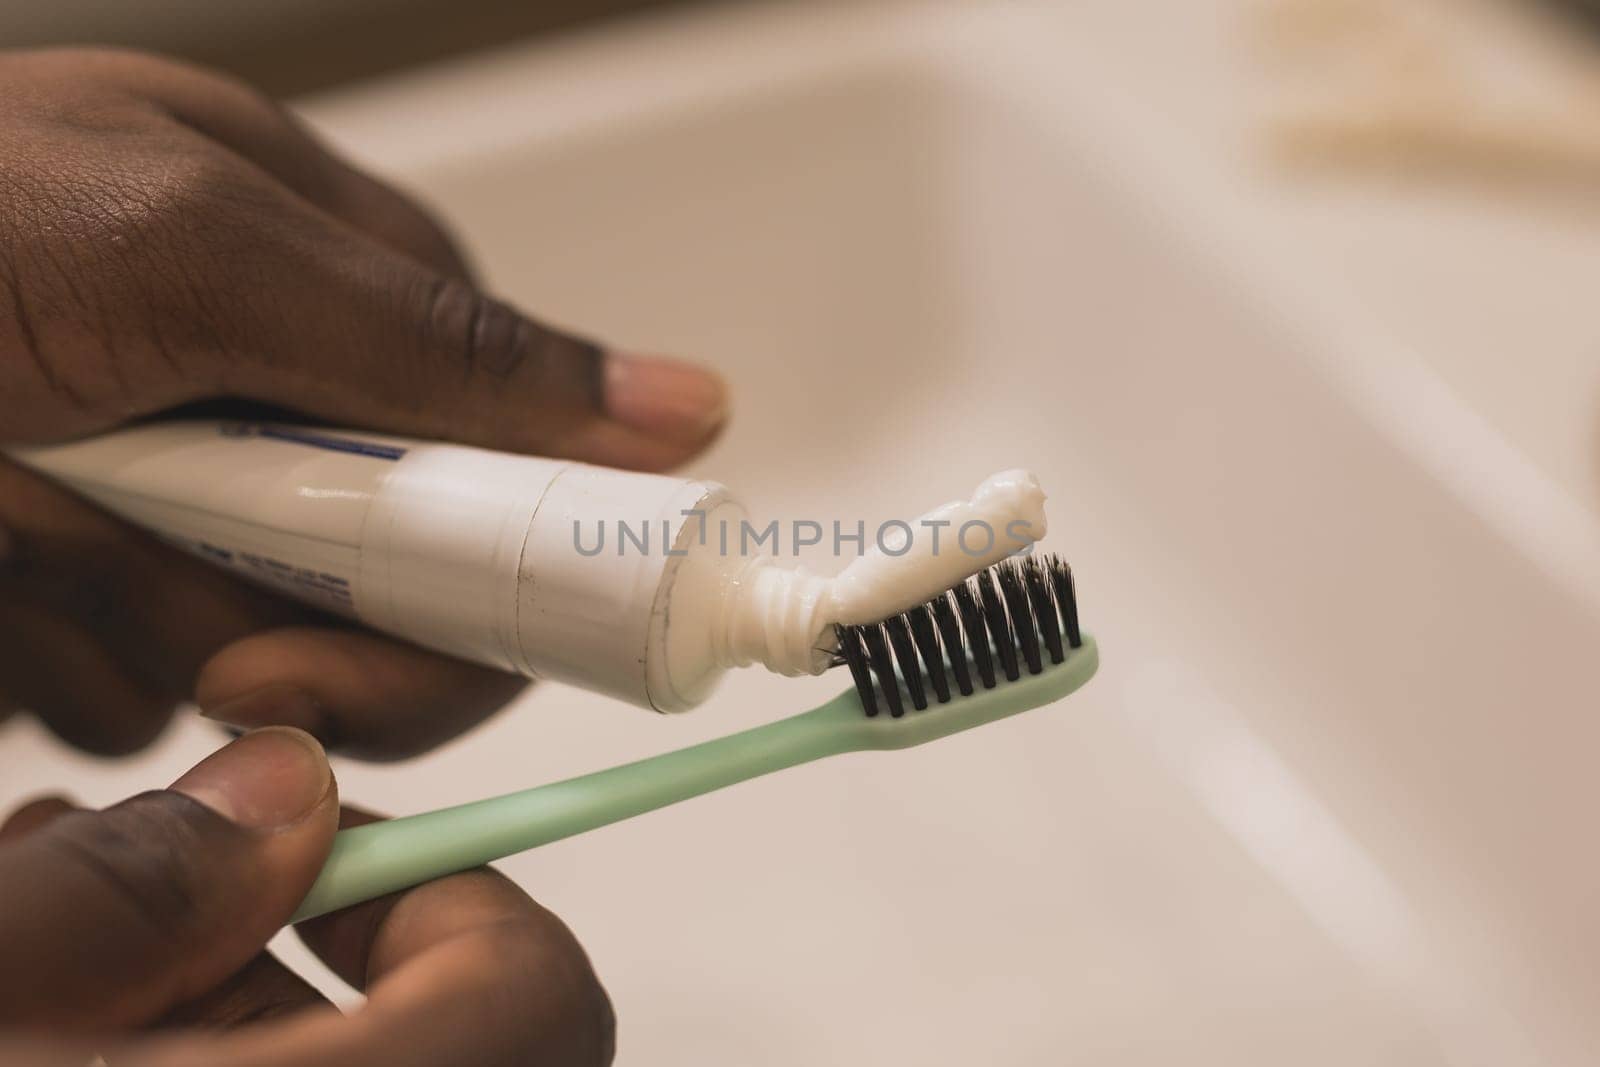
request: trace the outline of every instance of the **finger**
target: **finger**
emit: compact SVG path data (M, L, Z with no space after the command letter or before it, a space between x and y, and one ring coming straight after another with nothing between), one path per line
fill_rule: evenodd
M337 821L337 797L331 773L317 743L299 731L280 729L256 732L222 749L184 775L170 790L144 794L100 812L67 812L0 848L0 939L8 961L26 961L0 968L0 1025L106 1027L144 1022L212 987L251 959L294 910L326 858Z
M85 629L123 669L170 702L186 698L199 667L229 641L261 628L307 617L307 612L156 540L42 476L0 459L0 527L6 531L7 550L0 562L0 596L32 603Z
M16 597L0 597L0 676L9 691L62 740L82 750L101 755L121 755L140 749L156 737L169 719L177 703L129 671L109 653L89 630L71 619Z
M523 678L487 669L364 631L297 626L251 635L226 647L204 666L195 684L195 698L207 718L247 729L279 721L303 728L342 753L373 759L394 759L425 751L477 724L509 701L528 684Z
M406 195L366 174L330 153L288 109L242 81L194 65L138 53L106 49L78 50L75 66L83 76L96 78L160 105L172 118L250 160L318 208L390 248L446 276L467 279L471 273L463 255L442 225Z
M13 812L0 827L0 844L18 839L49 824L62 815L77 810L76 806L64 798L52 795L38 798L25 804Z
M342 242L336 234L327 234L296 305L310 309L289 331L263 339L266 357L246 360L238 366L236 386L252 398L295 408L329 421L651 471L675 467L709 446L726 417L726 391L719 377L682 361L620 354L536 321L474 287L396 257L377 257L365 241ZM341 360L326 359L329 350L343 353Z
M212 988L166 1013L154 1026L164 1029L185 1029L192 1028L224 1030L265 1023L312 1009L332 1009L331 1004L309 983L268 952L261 952L242 968Z

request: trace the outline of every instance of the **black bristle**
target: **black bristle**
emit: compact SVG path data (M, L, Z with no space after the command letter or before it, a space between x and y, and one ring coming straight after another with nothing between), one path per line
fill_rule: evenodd
M963 582L951 591L961 616L965 628L967 640L966 647L977 669L981 686L986 689L992 689L997 684L989 637L983 611L979 604L971 582Z
M1049 565L1052 583L1070 647L1075 649L1081 647L1082 641L1080 632L1074 579L1070 565L1065 561L1053 556Z
M1017 653L1016 639L995 578L994 568L976 575L974 580L978 588L988 629L1006 679L1014 682L1021 676Z
M916 650L905 615L896 615L884 621L884 626L913 706L917 710L924 710L928 704L923 682L922 672L917 659Z
M950 699L950 690L944 664L944 658L930 605L922 605L906 613L911 632L938 703L947 703Z
M1040 563L1037 557L1028 557L1023 563L1024 584L1033 608L1033 615L1051 662L1056 665L1064 661L1065 655L1062 639L1059 609L1050 583L1046 566Z
M836 626L835 630L843 662L847 664L867 717L875 717L878 713L878 704L859 628L853 627Z
M1033 616L1031 604L1024 585L1022 564L1012 561L1008 561L995 569L1000 589L1004 598L1018 643L1030 674L1040 674L1043 668L1038 628Z
M951 674L961 695L971 695L977 686L991 690L1003 679L1019 680L1024 663L1029 674L1041 674L1049 664L1062 664L1082 644L1072 573L1067 563L1052 555L1002 561L925 604L875 624L835 627L838 649L833 663L848 665L866 716L875 717L883 707L895 719L907 714L907 699L918 712L930 707L930 695L941 705L952 700Z
M873 625L860 628L868 653L868 658L892 718L899 718L905 714L898 680L895 673L893 663L881 625Z
M974 691L966 653L967 643L964 639L951 595L947 593L931 601L931 611L945 647L949 653L949 663L955 678L957 688L962 695L969 695Z

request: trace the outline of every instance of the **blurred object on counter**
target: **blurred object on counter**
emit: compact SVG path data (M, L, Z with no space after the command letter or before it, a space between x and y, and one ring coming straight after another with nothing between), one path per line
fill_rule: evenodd
M158 51L226 70L277 96L304 93L582 23L646 9L680 4L683 0L540 0L536 4L509 0L286 0L216 3L206 0L62 0L44 5L0 2L0 40L6 48L58 45L113 45Z
M1600 194L1600 49L1525 3L1491 6L1478 0L1421 0L1403 5L1373 0L1269 0L1254 9L1263 52L1281 78L1277 109L1268 122L1269 147L1276 161L1298 172L1382 173L1411 180L1442 181L1521 194L1557 192L1589 198Z
M1385 101L1379 106L1286 121L1275 132L1274 150L1287 164L1299 168L1382 169L1419 177L1435 176L1523 188L1561 188L1600 193L1600 131L1577 129L1570 123L1545 117L1467 114L1411 102Z

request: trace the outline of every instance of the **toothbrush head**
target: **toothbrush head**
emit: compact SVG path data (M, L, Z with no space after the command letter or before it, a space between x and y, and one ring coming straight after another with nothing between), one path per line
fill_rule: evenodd
M1099 659L1094 640L1081 632L1072 571L1064 559L1053 555L1013 558L994 565L925 604L875 624L835 627L839 648L835 664L848 667L855 685L855 696L866 718L886 727L880 748L914 744L1048 703L1076 689L1093 675Z

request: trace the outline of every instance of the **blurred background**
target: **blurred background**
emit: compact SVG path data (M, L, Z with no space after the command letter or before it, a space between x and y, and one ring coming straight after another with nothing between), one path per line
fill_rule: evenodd
M110 0L75 0L45 5L8 1L0 4L0 43L11 47L96 43L156 50L227 70L278 96L303 93L531 36L564 30L641 10L665 7L683 0L541 0L536 4L494 0L363 0L209 3L204 0L163 0L134 4Z
M808 767L540 850L503 866L575 927L618 1002L622 1064L915 1062L921 1064L1588 1064L1600 1046L1600 775L1593 657L1600 635L1600 12L1594 0L800 0L766 3L365 0L260 4L0 1L0 40L12 45L95 41L154 47L225 67L286 98L338 148L429 201L453 224L495 288L535 312L629 346L693 354L725 371L736 396L731 431L691 472L734 485L759 517L910 517L1004 467L1032 466L1050 494L1051 548L1071 558L1106 665L1071 701L922 751ZM808 706L842 683L744 675L691 717L653 717L550 685L443 751L401 766L339 765L345 794L378 809L411 812L618 763ZM99 803L169 780L219 741L209 726L184 716L147 755L102 763L65 750L22 716L0 728L0 801L57 786Z
M93 42L157 50L228 70L277 95L304 93L536 35L570 30L646 10L689 5L695 0L544 0L535 4L504 0L340 0L330 3L305 0L216 4L198 0L158 0L132 5L114 0L67 0L47 5L12 2L0 4L0 43L14 47ZM1509 5L1542 9L1566 20L1572 33L1600 33L1600 4L1593 0L1502 0ZM1285 8L1321 8L1324 14L1361 4L1289 4Z

